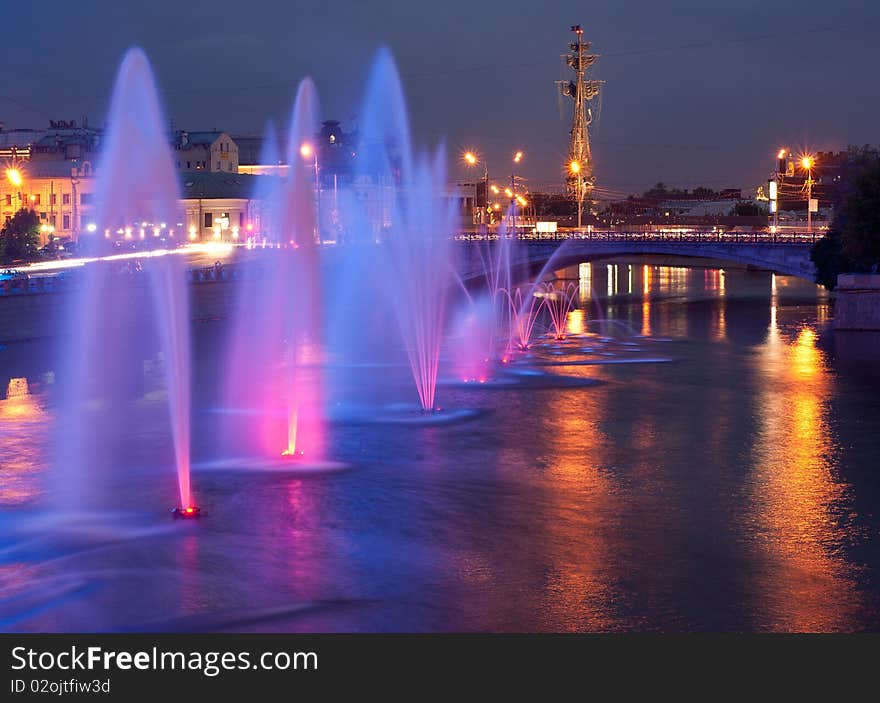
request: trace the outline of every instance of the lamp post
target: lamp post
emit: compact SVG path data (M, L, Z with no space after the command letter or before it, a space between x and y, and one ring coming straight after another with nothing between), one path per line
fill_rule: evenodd
M787 152L787 148L782 148L777 152L776 161L776 165L774 169L774 174L769 186L769 196L770 206L773 216L773 222L772 231L774 235L778 231L779 213L779 190L780 178L785 170L785 159Z
M516 207L517 203L516 198L516 165L520 163L524 155L522 151L517 151L514 155L513 160L513 164L511 176L511 201L513 210L512 215L512 226L514 237L517 235L516 214Z
M805 183L807 203L807 230L808 234L812 234L812 171L814 164L814 160L812 156L807 155L802 158L801 163L802 168L807 172L807 178Z
M305 160L313 156L313 160L315 179L315 230L314 234L318 244L321 245L320 224L320 193L319 168L317 150L312 147L310 143L303 143L300 148L300 154Z
M484 176L483 176L485 191L484 191L486 203L484 207L480 209L479 224L488 224L489 194L490 185L489 180L488 163L484 159L483 163L484 167ZM481 161L473 151L468 151L463 154L463 159L468 166L473 166ZM476 205L477 201L475 196L474 219L474 224L478 224L476 215L477 209Z
M7 180L17 191L17 196L19 203L19 208L22 207L23 200L22 195L21 188L23 184L23 176L22 171L18 168L14 166L6 169L5 174Z

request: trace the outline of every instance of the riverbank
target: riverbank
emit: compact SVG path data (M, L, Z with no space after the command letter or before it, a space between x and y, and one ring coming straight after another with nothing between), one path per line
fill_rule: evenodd
M834 319L834 329L852 331L880 331L880 274L840 274L838 280Z

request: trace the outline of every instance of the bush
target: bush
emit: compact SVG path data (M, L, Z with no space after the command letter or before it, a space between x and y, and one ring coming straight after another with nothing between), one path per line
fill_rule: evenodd
M0 261L7 263L20 260L25 261L32 261L39 258L38 251L40 236L40 221L35 211L22 209L13 215L0 231Z
M836 286L837 274L851 272L874 272L880 265L880 153L877 149L867 148L851 149L849 162L844 174L844 189L842 199L828 232L811 249L810 256L817 269L816 282L831 290Z

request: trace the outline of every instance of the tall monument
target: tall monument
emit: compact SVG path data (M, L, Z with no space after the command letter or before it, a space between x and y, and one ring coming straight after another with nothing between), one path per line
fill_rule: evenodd
M556 81L562 95L571 97L574 103L568 160L566 167L567 176L566 183L567 191L578 204L578 227L580 227L581 213L584 202L590 198L594 185L594 170L590 144L589 127L593 119L593 113L588 104L600 94L601 81L587 78L587 72L599 56L588 52L591 44L583 40L583 29L579 24L571 27L576 36L576 41L569 44L570 52L562 56L575 75L575 81Z

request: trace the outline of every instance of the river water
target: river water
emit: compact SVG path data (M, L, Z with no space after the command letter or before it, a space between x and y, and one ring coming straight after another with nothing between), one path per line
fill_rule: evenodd
M174 502L173 470L155 470L170 448L158 389L148 379L137 402L141 420L130 427L131 465L120 469L115 518L83 516L60 526L42 510L53 416L49 340L9 344L0 355L0 630L518 631L623 631L627 630L846 631L880 628L880 382L874 338L831 332L832 300L812 283L759 271L658 265L647 259L583 265L556 272L557 283L577 287L577 307L568 315L566 341L542 340L528 364L522 385L442 383L437 399L445 407L484 411L467 421L434 426L334 423L328 445L337 470L302 473L216 470L217 356L225 329L222 315L196 324L194 488L206 515L199 522L171 521L166 511Z

